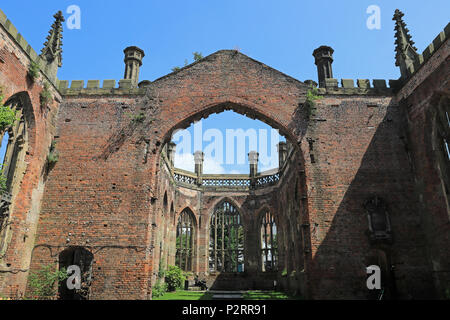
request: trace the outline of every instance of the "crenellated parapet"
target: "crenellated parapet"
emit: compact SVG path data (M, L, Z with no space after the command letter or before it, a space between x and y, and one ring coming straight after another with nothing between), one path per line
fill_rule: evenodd
M58 90L64 95L111 95L134 94L145 94L145 87L138 88L134 86L131 79L122 79L117 82L116 80L103 80L102 82L99 80L88 80L85 84L85 80L72 80L69 84L69 80L58 80Z
M418 54L417 58L406 70L405 80L408 79L418 71L434 54L450 37L450 22L435 38L425 49L422 54Z
M394 94L395 90L399 88L400 84L399 80L395 80L373 79L374 80L366 79L356 79L356 81L353 79L340 79L340 80L333 78L327 78L324 82L324 87L317 89L319 94L332 94L355 95L389 95Z

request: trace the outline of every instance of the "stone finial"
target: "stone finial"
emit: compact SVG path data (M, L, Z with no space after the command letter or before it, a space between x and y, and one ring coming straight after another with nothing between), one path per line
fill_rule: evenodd
M258 169L258 163L259 153L255 151L250 151L248 154L248 158L250 166L250 175L251 177L255 177L257 175Z
M48 65L49 75L53 81L56 81L56 75L58 67L62 67L62 33L63 29L62 24L65 20L60 10L53 17L55 18L55 22L52 25L43 48L40 55L41 59Z
M203 167L204 157L204 153L201 151L197 151L194 153L195 171L195 172L197 176L197 182L200 186L202 183Z
M125 59L124 57L125 67L124 79L131 79L132 87L137 87L139 80L139 69L142 64L142 60L145 55L143 50L135 46L131 46L124 49Z
M334 51L331 47L327 46L321 46L313 51L313 55L315 59L315 63L317 66L318 74L319 88L325 87L325 79L329 78L333 78L332 66L333 58L332 56Z
M417 48L415 47L408 29L406 28L406 24L402 19L404 15L399 9L396 9L393 18L395 22L395 41L396 61L395 65L400 67L401 78L407 78L409 74L407 69L412 66L418 60L419 56L417 52Z
M167 145L167 155L169 162L171 165L172 167L174 164L174 162L176 150L176 144L172 142L169 142Z

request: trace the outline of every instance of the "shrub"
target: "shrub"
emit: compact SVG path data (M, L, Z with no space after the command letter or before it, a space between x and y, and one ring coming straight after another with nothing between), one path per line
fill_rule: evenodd
M153 287L152 288L152 296L153 298L163 296L167 291L167 287L168 287L166 283L162 282L162 284L160 280L157 280L157 281Z
M322 97L318 95L318 89L311 86L311 89L308 90L306 96L306 100L305 105L306 109L307 107L308 115L311 116L313 111L315 108L316 100L318 100L322 98Z
M41 105L45 106L46 105L50 102L53 98L49 89L49 85L46 83L44 83L44 87L40 94L40 101Z
M1 195L7 191L7 177L4 176L3 172L3 168L0 168L0 195Z
M39 77L40 68L38 64L36 62L32 61L31 62L29 66L28 72L28 76L29 76L32 81L33 79L33 81Z
M198 52L192 52L193 56L194 62L196 62L202 59L203 59L203 57L202 53ZM173 72L178 71L182 68L178 66L176 66L171 69L172 71ZM184 66L187 66L189 63L187 59L185 59L184 64Z
M47 161L49 166L53 166L54 165L58 162L59 158L59 153L55 151L51 152L47 155Z
M136 115L132 115L131 118L133 122L143 122L145 119L145 115L144 113L140 113Z
M166 272L165 277L165 281L167 285L167 290L170 291L174 291L179 288L182 288L183 283L185 279L183 272L179 267L175 266L169 266L167 271Z
M16 120L18 120L16 115L16 111L11 109L11 108L2 104L3 97L4 96L0 95L0 131L2 132L8 127L12 126Z
M48 169L50 169L58 162L59 158L59 154L57 150L56 149L56 142L54 141L52 141L50 147L49 152L47 156L47 165Z
M28 279L29 283L30 293L30 298L34 299L43 300L50 299L56 296L57 290L57 284L61 281L65 280L68 276L65 267L60 270L54 270L54 267L51 263L34 272L31 272Z
M193 58L195 62L199 61L199 60L203 59L203 55L199 52L193 52Z

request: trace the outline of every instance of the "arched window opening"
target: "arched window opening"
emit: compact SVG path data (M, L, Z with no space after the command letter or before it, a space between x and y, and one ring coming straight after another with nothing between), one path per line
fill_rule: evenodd
M176 250L175 264L185 271L192 271L192 265L194 253L195 245L195 233L194 218L191 212L185 209L181 214L178 219L176 238Z
M7 190L3 190L0 201L0 234L2 234L3 229L6 228L6 221L9 214L10 196L5 191ZM9 138L9 134L7 130L3 135L3 139L1 140L0 151L0 156L1 162L3 165L5 158L6 152L6 148L8 144ZM5 181L5 178L2 179Z
M72 247L62 251L59 255L59 265L60 271L63 267L67 269L70 266L76 266L80 268L81 284L81 289L71 289L67 287L67 281L65 280L59 284L59 299L66 300L85 300L89 299L90 288L92 279L92 274L93 254L85 248L79 247Z
M450 126L450 102L448 97L441 97L437 108L437 112L435 128L434 142L435 148L437 152L436 156L437 160L437 164L439 169L443 188L447 203L447 206L449 206L448 200L450 196ZM449 214L450 217L450 211Z
M276 271L278 264L278 256L277 233L277 227L274 219L272 214L268 210L264 215L262 220L261 227L261 245L262 267L262 272Z
M366 266L378 266L380 273L380 282L381 288L379 289L368 290L368 298L372 300L391 300L397 298L397 292L395 272L395 266L392 264L389 252L384 250L378 249L374 249L368 257Z
M278 129L262 121L260 117L249 117L250 113L241 112L232 109L204 115L206 117L192 123L184 129L177 129L173 133L168 151L169 163L172 163L174 167L178 173L177 178L186 183L200 183L195 176L185 175L186 171L200 175L221 174L233 175L240 174L250 174L252 165L250 163L249 152L255 151L260 155L253 159L257 162L256 171L261 174L268 175L278 172L280 159L277 145L280 141L285 146L286 137L280 134ZM205 133L205 141L198 145L191 138L200 126ZM282 160L287 157L287 147L283 149ZM193 155L198 151L203 151L203 157Z
M10 206L14 185L19 186L19 179L14 179L18 174L22 174L25 170L21 167L25 162L25 155L28 138L27 123L24 114L24 106L27 102L21 94L17 94L10 98L4 105L8 107L15 112L15 120L11 125L7 125L0 128L0 139L1 143L0 148L0 199L0 252L5 250L4 246L7 235L6 229L9 224ZM15 169L20 167L20 171Z
M164 193L163 204L164 210L167 210L168 203L167 192Z
M24 118L22 101L19 97L8 100L6 105L16 112L16 121L10 126L4 129L2 133L0 151L2 160L2 168L1 168L3 179L6 183L4 191L10 193L12 188L14 175L20 159L23 158L23 150L24 145L27 140L27 125Z
M163 202L163 207L161 211L161 216L163 217L169 214L168 201L167 192L164 193Z
M244 272L244 232L239 213L235 207L229 201L224 201L215 208L210 222L209 267L210 271L231 272Z
M9 135L8 131L5 131L2 138L0 145L0 154L1 164L3 164L5 162L6 150L9 140Z

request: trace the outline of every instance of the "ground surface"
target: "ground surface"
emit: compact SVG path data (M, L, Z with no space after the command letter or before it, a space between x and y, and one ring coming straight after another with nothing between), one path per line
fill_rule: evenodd
M227 292L223 291L193 291L177 290L179 291L165 293L163 296L153 298L153 300L222 300L231 299L254 300L296 300L301 299L301 297L295 296L290 296L285 293L273 291L263 291L259 290L245 291L231 291Z

